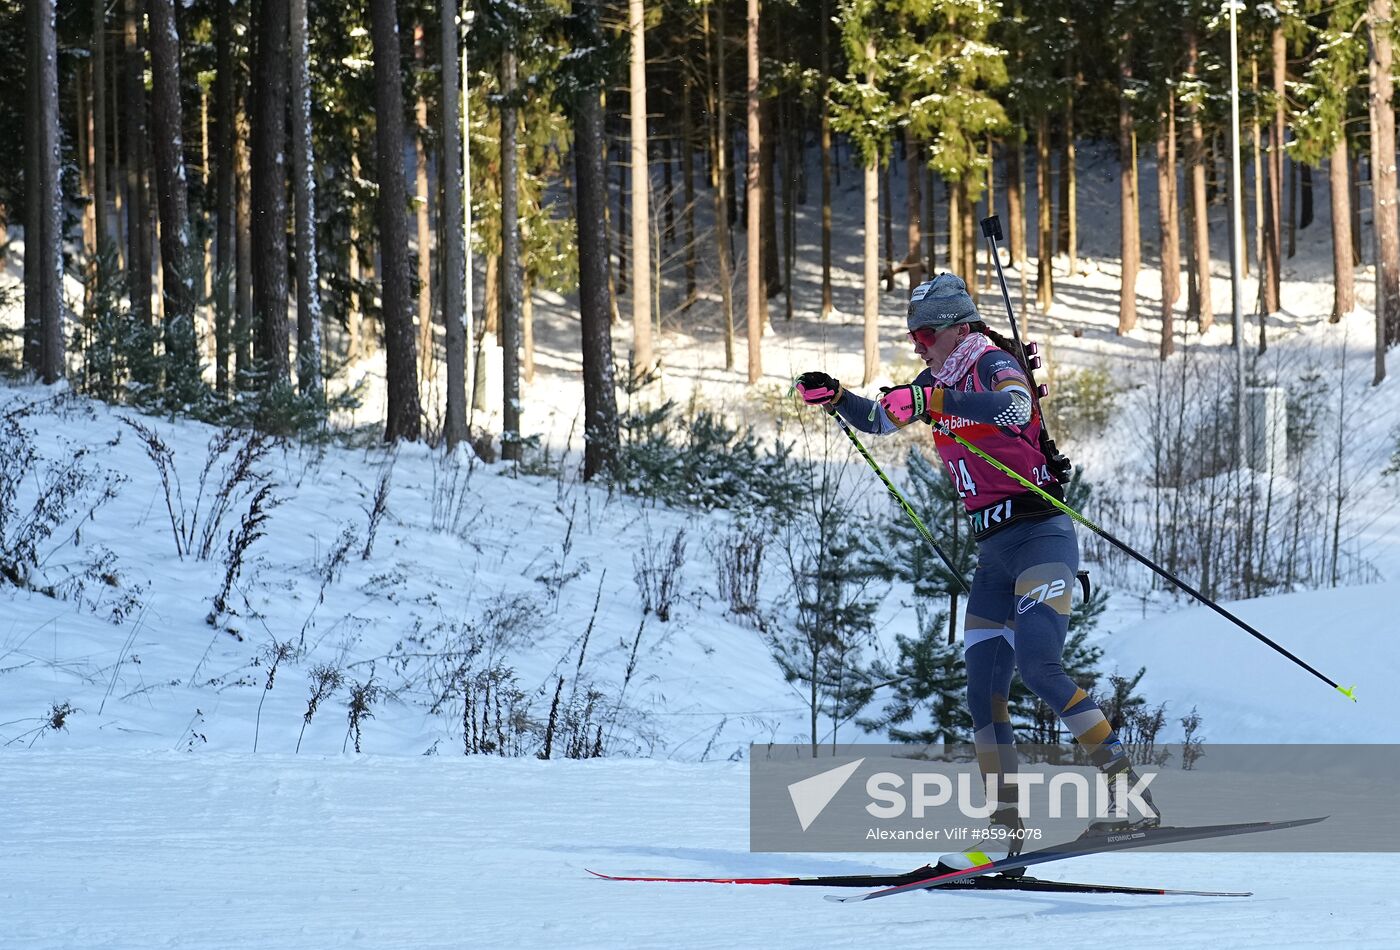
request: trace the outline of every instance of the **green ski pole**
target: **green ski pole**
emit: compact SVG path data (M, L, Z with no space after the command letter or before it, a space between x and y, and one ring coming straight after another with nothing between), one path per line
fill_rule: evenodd
M1197 600L1326 683L1344 696L1356 702L1355 686L1345 688L1258 630L1187 583L1127 545L1074 509L1039 487L991 455L960 436L935 419L932 424L938 432L952 439L1003 473L1011 477L1073 519L1091 530L1126 554L1177 586Z
M828 408L827 412L834 419L912 522L920 534L942 561L949 572L956 580L964 593L970 594L970 589L948 555L942 549L912 507L882 470L843 418L834 409Z

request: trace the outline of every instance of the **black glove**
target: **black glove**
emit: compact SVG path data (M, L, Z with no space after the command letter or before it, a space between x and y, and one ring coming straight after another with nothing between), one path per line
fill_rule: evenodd
M840 382L824 372L815 371L804 373L797 377L795 388L805 403L817 406L833 405L841 398L843 391Z

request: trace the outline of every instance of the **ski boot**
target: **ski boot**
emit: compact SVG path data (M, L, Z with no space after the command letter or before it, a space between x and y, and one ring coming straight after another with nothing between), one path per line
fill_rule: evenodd
M1021 851L1024 837L1024 825L1014 805L1004 805L990 815L988 830L961 851L942 854L934 870L940 873L965 870L1018 855ZM1024 869L1018 868L1002 872L1005 877L1018 877L1024 874Z
M1147 809L1147 814L1136 814L1127 801L1119 801L1120 790L1125 794L1140 782L1140 777L1127 760L1124 758L1105 769L1104 775L1108 782L1108 796L1105 816L1096 818L1089 824L1081 837L1094 837L1131 830L1160 827L1162 814L1155 804L1150 789L1142 788L1138 794Z

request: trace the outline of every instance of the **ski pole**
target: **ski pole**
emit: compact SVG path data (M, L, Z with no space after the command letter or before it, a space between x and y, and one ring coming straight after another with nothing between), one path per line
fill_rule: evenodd
M985 451L963 438L941 422L934 420L933 425L937 431L956 442L1042 498L1073 519L1091 530L1126 554L1183 590L1197 600L1326 683L1344 696L1356 702L1355 687L1342 686L1267 636L1178 577L1129 546L1068 505L1042 489Z
M912 522L920 534L942 561L949 572L955 579L964 593L970 594L970 589L948 555L942 549L912 507L882 470L843 418L833 408L826 408L827 413L834 419Z

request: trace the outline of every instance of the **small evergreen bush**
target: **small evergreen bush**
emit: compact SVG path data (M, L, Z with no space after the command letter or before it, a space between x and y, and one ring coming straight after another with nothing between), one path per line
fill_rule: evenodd
M808 481L791 454L791 446L775 438L770 451L765 451L752 427L733 427L720 415L692 403L683 417L673 400L656 407L627 415L622 421L621 488L628 493L674 505L704 510L723 509L790 518L808 491Z

